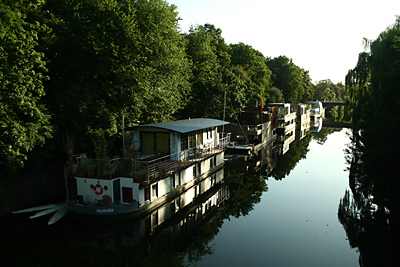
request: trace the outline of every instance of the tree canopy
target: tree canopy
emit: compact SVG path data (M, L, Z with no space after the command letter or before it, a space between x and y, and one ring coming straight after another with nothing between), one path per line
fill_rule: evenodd
M397 17L396 23L383 31L377 39L373 41L365 41L370 51L360 53L356 67L348 72L346 79L346 90L348 91L350 103L353 109L353 121L356 127L364 131L363 137L376 148L377 155L396 155L399 144L398 135L400 120L396 110L400 103L400 45L400 17Z
M298 103L313 99L314 92L310 77L308 72L294 64L293 61L285 56L281 56L271 59L267 59L267 66L271 69L272 73L272 80L273 86L279 89L283 92L283 97L286 102L294 103Z
M8 171L22 166L27 157L27 153L36 146L44 143L46 138L51 137L52 129L49 122L50 116L41 100L45 93L43 83L47 78L45 73L46 67L43 54L37 51L39 33L49 30L44 26L36 21L30 22L25 14L39 7L41 3L29 2L23 4L17 1L3 1L0 5L0 164Z
M265 58L262 53L248 45L241 43L237 44L232 44L231 46L232 66L242 66L248 78L246 81L247 90L246 91L246 105L254 105L258 102L262 101L266 102L266 94L267 90L271 88L271 72L265 63Z
M244 105L254 105L268 102L303 101L313 97L312 84L308 72L296 66L285 56L270 61L259 51L244 43L227 44L222 36L222 30L211 24L193 26L188 33L181 33L178 25L179 19L176 6L168 4L166 0L83 0L69 1L47 0L36 1L30 0L12 1L6 0L1 3L0 48L0 86L1 116L0 159L2 165L22 166L28 152L45 143L48 154L65 157L65 147L68 154L86 152L102 157L107 155L111 142L121 128L122 116L127 126L137 123L150 123L190 117L210 117L222 119L226 110L226 120L233 120Z

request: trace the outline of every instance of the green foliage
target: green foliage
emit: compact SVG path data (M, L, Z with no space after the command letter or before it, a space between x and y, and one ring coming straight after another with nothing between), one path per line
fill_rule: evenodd
M223 76L225 71L229 69L229 65L225 64L226 61L230 61L229 56L226 51L230 48L225 44L221 34L221 30L216 28L212 25L207 24L203 26L192 27L186 37L187 41L187 54L192 62L192 74L191 85L192 83L191 105L184 110L184 113L192 117L217 117L222 118L222 113L224 93L226 87L223 83Z
M366 142L374 145L377 155L396 155L397 149L400 145L397 136L400 129L400 119L397 113L397 108L400 104L400 50L398 46L400 35L400 17L398 17L396 23L382 32L376 40L368 42L370 50L368 54L367 52L360 53L356 67L348 72L346 79L346 89L349 95L350 104L353 110L353 120L355 127L363 130Z
M29 22L25 13L31 12L40 7L40 3L27 1L23 2L3 1L0 5L0 124L0 164L8 171L13 171L22 166L27 158L27 153L39 145L44 144L47 138L51 136L52 130L49 123L50 117L46 109L42 104L41 99L45 93L43 87L42 82L47 78L44 74L46 70L42 53L37 52L36 48L39 33L45 31L46 27L36 21Z
M325 100L343 100L347 98L345 87L342 83L334 84L331 80L327 79L329 80L322 80L318 82L317 83L315 87L315 92L314 99Z
M267 62L268 67L272 70L272 76L273 86L279 89L283 92L283 97L286 102L295 103L304 102L308 100L312 100L313 91L313 87L308 72L294 64L291 59L290 59L285 56L280 56L273 59L268 59Z
M231 47L232 65L237 66L242 66L248 78L244 80L246 83L246 105L254 105L258 102L264 101L265 104L266 100L266 94L267 90L271 87L271 72L265 63L265 58L262 53L248 45L241 43L238 44L232 44Z
M272 87L272 88L268 90L268 96L267 98L270 103L282 103L284 102L283 93L281 90L276 87Z
M51 38L44 39L42 46L49 62L48 66L51 79L46 85L47 96L46 103L54 114L54 123L57 127L57 139L60 140L67 135L73 138L80 151L88 150L87 144L91 144L90 133L101 128L106 138L115 133L120 126L122 115L129 121L155 122L170 120L173 114L183 107L190 88L188 80L190 71L184 48L184 39L177 30L177 13L174 6L170 6L164 1L99 1L83 0L72 2L62 2L54 0L47 0L46 10L52 10L44 19L53 30L54 34Z
M225 112L227 121L240 111L244 105L252 105L263 102L279 102L306 99L313 94L311 80L307 72L299 68L286 58L290 80L285 86L272 86L271 73L264 55L250 46L242 43L227 45L221 35L223 31L210 24L193 27L188 34L180 34L178 27L178 14L175 7L162 0L83 0L69 1L47 0L35 1L31 0L17 1L6 0L1 3L0 48L0 125L0 162L8 169L22 165L28 154L35 155L65 156L65 149L68 155L84 152L105 156L107 150L111 150L123 116L127 126L137 123L148 123L166 121L176 118L199 117L223 118L226 94ZM44 143L51 136L46 147L40 151L34 148Z
M182 117L204 117L223 118L224 98L226 92L227 98L227 113L231 114L240 110L245 100L246 83L248 80L248 75L241 66L231 66L231 57L230 52L231 48L227 45L221 35L222 31L213 25L207 24L203 26L192 27L186 36L187 42L187 54L192 62L192 80L191 78L192 91L190 97L190 103L182 113Z

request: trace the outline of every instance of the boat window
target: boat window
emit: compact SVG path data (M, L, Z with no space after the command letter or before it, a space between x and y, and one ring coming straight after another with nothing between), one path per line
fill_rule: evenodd
M154 154L154 133L141 132L143 133L141 134L142 140L142 154L146 155L150 155Z
M189 134L189 142L190 148L196 147L196 136L195 132L193 132Z
M156 184L152 186L152 197L157 197L158 195L158 184Z
M204 131L200 130L196 132L197 145L203 144L203 132Z
M181 133L181 150L185 150L189 148L188 145L188 140L189 138L187 133L183 133L182 135Z
M169 137L168 133L156 133L156 151L157 153L168 154L169 152Z
M150 200L150 188L148 187L146 188L145 189L145 201Z

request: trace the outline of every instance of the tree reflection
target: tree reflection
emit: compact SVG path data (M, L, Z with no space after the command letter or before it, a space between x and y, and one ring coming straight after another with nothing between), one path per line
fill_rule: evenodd
M294 142L290 144L290 148L287 153L278 157L278 163L274 169L269 176L277 180L281 180L290 174L290 173L301 159L305 159L306 155L309 151L309 144L311 140L312 136L308 134L306 137L300 140Z
M312 135L313 140L317 140L316 141L319 145L323 145L326 142L327 138L328 135L334 133L334 132L338 132L342 130L341 128L327 128L323 127L319 132L313 132Z
M389 156L381 159L370 153L372 149L363 137L361 131L353 131L351 141L346 152L346 160L348 165L349 175L349 181L351 192L347 190L344 196L340 201L338 212L339 220L343 226L347 234L351 247L359 249L360 255L359 262L361 266L399 266L399 260L397 254L399 232L398 231L398 192L399 180L394 170L396 166Z

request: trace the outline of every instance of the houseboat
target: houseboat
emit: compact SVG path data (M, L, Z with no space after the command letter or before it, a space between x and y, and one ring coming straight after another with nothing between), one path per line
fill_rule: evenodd
M81 221L90 222L103 222L114 221L129 217L136 217L150 212L194 186L210 175L222 168L224 163L224 151L230 140L230 134L220 133L218 128L229 123L221 120L202 118L197 118L170 122L135 126L132 130L132 149L135 155L131 158L95 159L88 158L85 154L76 156L66 164L65 172L67 191L66 204L68 208L68 214Z
M278 125L276 129L277 138L277 142L282 145L281 154L285 154L289 149L289 145L295 140L296 120L296 112L291 110L291 103L270 103L269 106L274 107L278 107Z
M231 141L228 145L228 152L232 154L238 153L239 154L249 154L253 152L257 152L263 145L271 141L275 136L275 130L277 123L277 107L256 107L246 106L241 111L238 116L237 124L230 124L225 127L226 131L231 133Z
M296 113L296 140L300 140L304 138L306 135L307 131L309 131L311 126L311 115L310 117L311 112L308 108L307 110L307 106L308 105L299 103L300 104L296 104L293 106Z
M319 101L308 101L307 104L311 105L310 110L311 121L315 120L316 118L323 117L324 113L324 111L322 103Z

